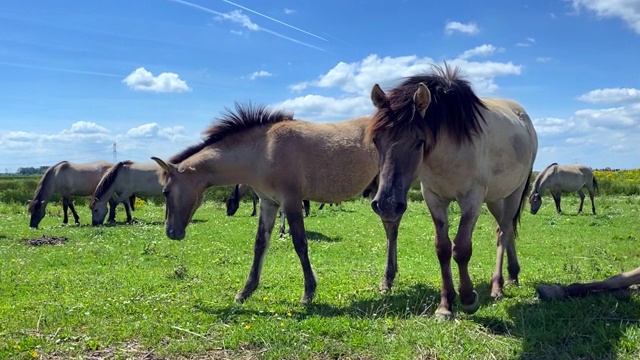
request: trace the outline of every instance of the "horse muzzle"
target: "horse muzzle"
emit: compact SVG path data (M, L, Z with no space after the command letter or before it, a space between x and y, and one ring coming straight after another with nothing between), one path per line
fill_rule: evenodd
M374 212L379 215L382 220L388 222L396 222L400 220L407 208L406 200L399 201L392 198L381 199L377 195L371 203L371 206Z
M185 229L180 229L182 230L166 227L166 234L169 239L176 240L181 240L185 238L186 233Z

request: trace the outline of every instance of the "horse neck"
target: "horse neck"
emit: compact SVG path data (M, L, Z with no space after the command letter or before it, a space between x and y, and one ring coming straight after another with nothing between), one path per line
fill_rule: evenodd
M192 173L196 181L206 184L206 187L239 184L251 184L260 176L256 170L259 164L264 163L264 153L261 152L260 147L253 144L246 143L246 145L236 143L232 146L225 145L223 141L219 144L214 144L202 149L201 151L182 162L179 166L181 169Z
M115 191L117 182L118 182L121 177L123 169L120 169L115 178L106 188L103 188L102 192L95 198L97 198L97 202L105 202L109 200L112 196ZM97 188L96 191L98 190Z
M546 190L548 186L548 182L550 175L550 174L545 172L540 174L539 174L534 183L533 189L533 193L536 193L543 194L545 190Z
M236 185L238 186L238 195L237 197L238 201L243 197L245 196L250 187L250 186L245 184Z
M56 182L58 178L55 173L55 169L51 169L46 171L36 189L34 196L34 201L48 201L52 194L55 188Z

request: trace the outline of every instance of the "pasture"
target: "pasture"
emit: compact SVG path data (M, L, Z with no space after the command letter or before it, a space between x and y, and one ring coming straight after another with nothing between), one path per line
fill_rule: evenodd
M602 278L637 267L640 253L639 196L597 196L598 215L576 215L577 195L564 197L565 215L556 215L551 197L546 196L540 212L536 216L524 211L517 246L522 268L519 287L505 286L505 298L493 303L489 295L495 252L494 222L485 206L474 233L473 254L469 269L480 296L481 308L473 315L464 315L456 298L454 321L440 322L432 317L439 301L440 273L433 243L433 227L424 203L411 201L400 228L398 249L399 275L390 294L379 294L378 285L384 270L386 247L383 227L367 201L358 200L317 211L318 204L312 203L311 216L304 220L309 238L309 255L319 283L313 305L298 305L303 286L300 264L289 238L272 237L260 287L243 305L234 304L234 295L244 285L251 261L257 219L250 217L251 204L244 201L235 217L227 217L222 202L208 201L197 211L183 241L168 240L162 226L164 207L147 203L135 210L135 225L124 225L124 213L119 206L117 226L90 227L88 206L78 206L82 225L61 227L61 205L51 204L39 230L29 229L26 205L0 203L0 359L27 359L108 358L112 359L299 358L323 359L344 358L375 359L445 359L634 358L640 357L640 298L634 293L630 297L605 295L551 303L540 302L535 293L536 284L554 282L567 283ZM62 245L29 246L24 240L45 235L68 238ZM460 215L456 204L450 208L451 223L456 224ZM457 286L457 267L452 266Z

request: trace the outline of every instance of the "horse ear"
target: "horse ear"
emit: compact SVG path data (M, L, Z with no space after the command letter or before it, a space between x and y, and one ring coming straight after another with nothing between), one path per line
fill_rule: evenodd
M371 99L374 106L379 109L383 107L387 104L387 99L386 95L379 85L375 84L372 89L371 94Z
M417 109L420 113L422 117L424 117L427 109L430 104L431 100L431 94L428 88L424 83L419 83L418 88L414 94L413 99Z
M155 161L161 168L168 172L170 172L176 167L174 166L166 163L166 162L159 158L155 157L151 157L151 159Z

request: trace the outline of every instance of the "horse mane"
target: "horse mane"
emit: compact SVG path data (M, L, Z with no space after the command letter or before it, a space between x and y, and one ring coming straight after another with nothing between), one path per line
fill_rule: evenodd
M203 132L204 140L200 143L189 147L169 159L169 163L177 164L181 162L200 151L205 147L213 144L227 137L256 127L268 125L285 121L294 121L294 113L283 110L273 110L264 105L259 105L255 106L250 103L245 105L235 102L235 112L225 107L225 110L220 117L214 120L214 123Z
M93 208L96 201L102 197L112 185L116 179L118 175L120 170L125 166L133 164L133 162L129 160L118 162L118 163L110 168L104 175L98 184L94 192L93 196L90 197L89 207Z
M424 131L431 142L426 148L434 145L440 132L444 130L459 144L468 141L472 141L474 135L482 132L481 123L486 121L479 110L486 109L485 105L472 89L470 82L460 75L460 67L451 68L446 62L443 67L433 64L431 73L421 74L406 78L400 85L388 92L386 105L376 111L367 130L367 139L372 140L375 134L381 131L391 131L398 135L409 126L417 126L420 130ZM415 109L413 97L421 82L429 88L431 95L431 101L423 118Z
M553 166L557 165L559 164L554 162L546 167L546 168L539 172L534 182L533 191L537 191L539 188L541 182L548 169L549 169Z
M49 193L49 191L53 177L54 172L59 168L62 169L71 165L68 161L62 161L50 167L46 170L37 186L35 191L33 200L28 204L28 211L33 214L41 205L45 198Z

